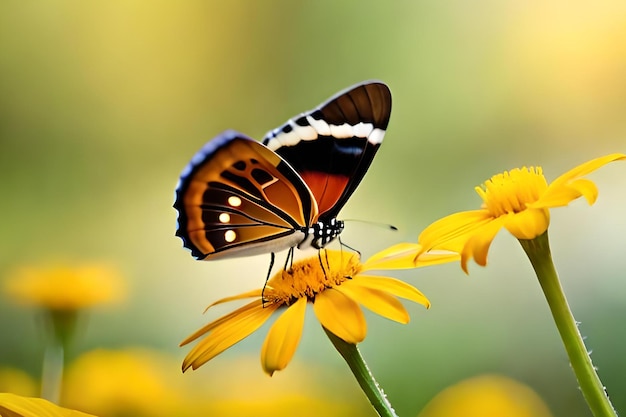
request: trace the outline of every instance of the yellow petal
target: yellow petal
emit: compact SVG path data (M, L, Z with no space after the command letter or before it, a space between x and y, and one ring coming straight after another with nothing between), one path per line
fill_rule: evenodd
M581 177L590 173L611 162L626 159L626 155L617 153L591 160L576 167L562 175L552 182L548 187L544 194L540 197L538 201L527 206L533 208L544 208L564 206L581 195L586 197L588 202L595 201L594 193L597 197L597 191L594 184L591 188L591 182L572 184Z
M422 251L422 246L417 243L410 243L406 242L394 245L371 256L367 261L363 263L363 270L374 269L391 269L413 268L414 264L412 259L420 252ZM387 265L392 265L391 268ZM393 265L400 265L395 267Z
M361 342L365 338L367 330L366 322L363 313L357 303L342 293L330 287L316 296L313 306L315 314L322 325L327 329L340 338L349 343L355 344Z
M60 407L44 399L24 397L9 393L0 393L0 416L13 417L94 417L93 415L65 408Z
M263 306L260 301L255 301L236 311L238 314L230 314L212 323L219 323L214 325L210 334L199 342L188 354L183 362L183 372L190 367L196 369L200 366L228 348L245 338L258 329L276 310L280 304L274 304ZM186 340L183 344L195 339L198 335L194 335Z
M384 250L370 257L362 266L363 271L375 269L406 269L440 264L458 260L460 259L460 255L456 253L443 251L435 251L422 253L422 245L415 243L400 243Z
M505 216L501 216L482 226L480 230L476 230L469 240L468 239L461 254L461 268L468 274L467 263L473 257L476 263L482 266L486 266L488 250L491 243L495 236L502 227L506 219L510 216L506 215Z
M205 312L213 306L227 302L241 299L257 297L261 297L262 289L256 289L238 295L226 297L218 300L206 307Z
M276 371L284 369L291 360L301 338L307 302L307 298L299 298L293 305L289 306L286 310L275 322L270 329L262 347L261 354L261 359L263 370L271 376Z
M532 239L544 233L548 228L550 220L550 211L546 208L544 209L527 209L521 212L506 216L506 218L504 226L510 233L518 239Z
M357 285L362 287L386 292L395 296L403 298L423 305L428 309L430 306L430 302L419 290L407 283L397 279L381 276L375 276L359 275L351 281L353 285ZM342 286L346 284L345 282Z
M415 267L422 267L436 265L460 260L460 254L446 250L432 250L428 252L420 254L417 259L415 263Z
M593 205L597 199L598 195L598 190L594 182L590 180L586 179L578 179L568 184L568 187L574 189L579 195L584 197L589 205Z
M353 285L357 280L350 280L335 288L339 291L355 301L361 304L373 312L394 321L405 324L409 322L410 318L408 313L402 304L398 299L386 292L357 285Z
M572 169L560 176L551 183L549 187L553 186L557 187L574 179L576 179L591 173L592 172L611 162L619 160L626 160L626 154L615 153L588 161Z
M252 311L262 306L261 300L256 300L252 302L241 307L234 311L211 322L207 324L198 330L181 342L179 346L183 346L195 340L201 336L205 334L218 327L224 323L232 320L238 316L244 316L248 314Z
M566 206L572 201L582 196L584 196L588 203L590 205L594 204L598 195L598 190L596 186L592 181L585 179L577 179L558 187L553 188L550 192L545 194L536 202L528 205L529 208L548 208Z
M447 250L460 253L465 245L465 243L472 235L475 231L491 221L492 217L487 210L482 209L480 210L466 211L453 214L445 217L431 224L422 232L418 238L418 243L422 244L424 252L433 249L438 249Z
M555 208L565 206L582 195L576 189L568 186L561 186L559 187L554 187L541 196L536 202L527 204L526 207L530 209Z

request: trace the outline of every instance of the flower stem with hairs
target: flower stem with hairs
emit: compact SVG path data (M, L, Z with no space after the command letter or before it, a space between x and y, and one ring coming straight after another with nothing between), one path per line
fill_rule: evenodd
M324 330L335 347L347 363L358 382L361 388L378 414L383 417L398 417L394 409L368 367L356 345L346 342L329 331L325 327Z
M533 239L528 240L520 239L521 244L531 262L550 308L552 314L570 360L571 365L579 383L583 395L595 417L618 417L596 372L568 304L559 280L557 272L552 261L547 231L541 235Z

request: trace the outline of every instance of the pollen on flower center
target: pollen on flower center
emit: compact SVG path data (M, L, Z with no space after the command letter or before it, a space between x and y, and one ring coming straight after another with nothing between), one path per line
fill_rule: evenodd
M525 210L527 204L537 201L541 195L548 187L547 181L543 175L541 167L523 167L495 175L484 183L481 187L474 188L484 202L485 208L495 217L511 213L518 213Z
M291 268L281 271L273 276L268 282L264 292L265 302L289 305L298 299L305 297L311 299L328 288L339 286L342 282L355 276L361 271L361 266L358 255L341 251L323 251L319 252L319 257L312 257L296 262Z

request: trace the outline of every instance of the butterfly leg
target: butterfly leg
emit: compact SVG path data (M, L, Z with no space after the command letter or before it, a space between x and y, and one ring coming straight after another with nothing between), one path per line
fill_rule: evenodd
M325 277L326 275L326 268L324 267L324 263L321 256L321 252L324 251L325 258L326 262L326 265L330 268L328 257L326 250L321 249L319 250L318 251L318 260L322 270L324 274Z
M293 265L294 256L295 248L293 247L291 247L288 252L285 262L284 266L284 270L286 271L292 267Z
M275 259L275 253L271 252L270 264L268 270L267 276L262 290L261 296L263 307L265 304L265 300L264 293L267 283L269 280L274 263Z
M345 247L350 250L358 254L359 258L361 257L361 252L350 246L342 242L341 237L338 237L339 243L340 243L341 253L343 257L343 248ZM348 277L346 278L350 278L352 277Z

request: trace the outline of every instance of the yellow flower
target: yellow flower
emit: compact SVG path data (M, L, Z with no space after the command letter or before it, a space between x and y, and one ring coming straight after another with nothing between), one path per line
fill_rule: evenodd
M263 370L271 376L275 371L284 369L292 358L301 337L307 303L312 303L314 312L322 326L346 342L355 344L364 340L366 333L366 322L359 304L384 317L400 323L408 323L410 316L396 297L404 298L429 307L429 302L423 294L408 284L393 278L362 274L368 270L384 268L389 269L412 268L416 265L406 261L406 253L420 249L414 244L399 244L374 256L364 263L360 263L357 254L322 249L317 256L297 262L289 270L279 272L268 281L264 290L259 289L216 301L209 307L229 301L254 297L252 302L204 326L181 343L182 346L206 335L188 354L183 363L183 370L197 368L257 330L275 312L281 308L286 307L270 329L261 350L261 359ZM417 266L423 266L458 260L458 254L424 254L420 259Z
M180 415L179 411L184 399L175 374L169 372L173 369L173 359L158 352L140 348L129 348L121 350L96 349L83 354L69 365L62 393L62 403L70 407L84 410L101 416L143 416L160 417Z
M103 265L84 265L80 266L59 266L44 268L24 267L16 271L6 283L5 291L17 301L57 311L73 311L99 304L116 301L122 298L125 292L123 282L118 273L111 268Z
M240 417L266 416L277 417L319 417L372 416L371 408L367 401L363 401L360 395L358 386L354 384L349 373L338 374L332 366L322 366L318 363L295 362L289 365L290 371L268 384L266 375L262 372L254 373L249 371L259 364L257 356L246 353L233 357L223 357L211 364L211 372L193 375L180 375L180 370L171 378L175 381L180 381L184 393L185 409L175 409L169 416L182 417L217 416Z
M38 384L35 381L30 375L23 371L15 368L5 367L0 369L0 392L10 392L19 395L28 397L37 395L39 388Z
M131 417L265 416L264 410L271 410L272 417L293 416L325 416L332 417L368 414L367 404L352 395L359 389L345 382L352 382L346 374L328 381L334 370L304 363L294 364L298 369L267 385L265 374L251 375L250 370L253 365L258 363L258 359L247 354L233 358L226 358L215 364L210 375L182 375L176 365L178 358L167 353L140 347L127 347L119 350L97 349L86 352L69 364L64 382L60 403L69 408L78 409L103 417L126 416ZM298 376L305 372L308 377L304 379Z
M496 375L482 375L467 379L445 389L429 402L419 415L419 417L499 417L503 416L512 417L552 417L548 408L539 396L530 388L512 379Z
M443 218L431 224L420 234L418 241L424 251L440 249L461 253L461 266L467 273L467 262L473 257L478 265L485 266L489 247L496 234L503 226L519 240L529 240L541 235L548 229L550 218L549 208L566 206L572 201L583 196L591 206L598 196L598 190L593 182L583 177L610 162L626 159L626 155L616 153L588 161L567 172L548 184L540 167L535 167L516 169L496 175L475 189L484 202L481 209L456 213Z

